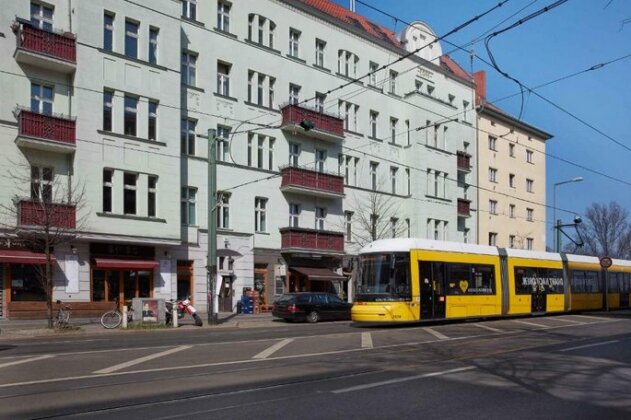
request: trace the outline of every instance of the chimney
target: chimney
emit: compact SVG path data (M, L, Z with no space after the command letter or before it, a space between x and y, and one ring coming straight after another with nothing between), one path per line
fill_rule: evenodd
M349 8L351 12L356 12L356 4L355 0L349 0L350 4L349 3Z
M473 74L475 84L476 96L476 106L480 105L486 102L486 76L485 71L481 70Z

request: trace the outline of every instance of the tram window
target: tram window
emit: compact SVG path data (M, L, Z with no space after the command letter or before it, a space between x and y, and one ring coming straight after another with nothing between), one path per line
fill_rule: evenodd
M574 293L595 293L602 292L603 288L601 285L600 280L599 271L576 270L572 270L572 281L571 279L572 291Z
M515 289L517 294L531 294L536 291L557 294L563 293L563 283L562 270L558 269L553 269L534 267L515 267L514 271Z
M622 278L623 273L618 273L612 272L608 274L608 292L610 293L614 293L619 291L619 279L623 279Z
M572 269L571 274L572 277L571 282L572 293L585 293L585 271L573 270Z
M602 288L600 287L599 276L597 271L586 271L585 284L585 292L592 293L601 292Z
M447 293L450 295L458 295L462 294L471 295L482 295L495 294L494 267L490 265L464 264L452 263L445 263L446 271L446 277Z

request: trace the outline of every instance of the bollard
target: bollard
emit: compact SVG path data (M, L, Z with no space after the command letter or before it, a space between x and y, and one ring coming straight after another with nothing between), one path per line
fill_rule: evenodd
M127 305L123 305L122 322L122 327L123 329L127 329L128 319L128 310Z
M178 314L177 309L175 303L174 304L172 308L172 324L173 328L178 328Z

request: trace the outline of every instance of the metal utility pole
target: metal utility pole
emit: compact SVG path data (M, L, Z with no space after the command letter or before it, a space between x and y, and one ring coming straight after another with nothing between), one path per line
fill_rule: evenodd
M208 129L208 177L207 181L208 191L208 206L207 215L208 237L207 272L207 292L208 324L214 325L218 324L217 307L218 300L216 294L217 266L217 227L214 214L216 214L217 200L217 179L216 156L216 144L215 140L216 134L216 129Z
M568 180L563 181L553 184L553 218L554 226L553 224L554 242L554 252L560 252L561 244L560 230L561 220L556 220L556 202L557 186L569 183L579 182L583 181L583 177L575 177Z

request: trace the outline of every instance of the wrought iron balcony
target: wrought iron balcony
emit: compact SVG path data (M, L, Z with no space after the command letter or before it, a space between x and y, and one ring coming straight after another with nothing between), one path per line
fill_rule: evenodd
M19 111L18 121L19 125L18 136L16 140L18 146L41 150L63 153L73 153L76 148L76 122L72 119L55 115L48 115L36 113L23 109Z
M310 169L298 167L286 166L281 169L282 181L280 189L284 192L291 192L323 197L338 198L344 197L344 179L342 176L326 173L318 172Z
M17 61L24 64L32 65L64 73L73 73L76 68L76 38L74 34L70 33L60 33L52 32L33 27L29 21L23 19L19 19L13 24L13 29L16 35L16 50L14 56Z
M468 172L471 170L471 165L470 160L471 156L465 152L461 151L457 151L457 168L459 171L463 171Z
M470 217L470 200L459 198L458 197L457 204L457 208L458 216Z
M57 229L75 229L76 225L76 206L74 205L45 202L34 200L23 200L18 203L18 222L20 226L47 227Z
M332 115L305 107L301 105L288 104L281 108L282 114L282 130L292 132L299 132L306 135L323 140L333 142L344 141L344 120Z
M338 232L310 229L290 227L280 228L281 238L281 252L306 252L324 254L344 254L344 232Z

